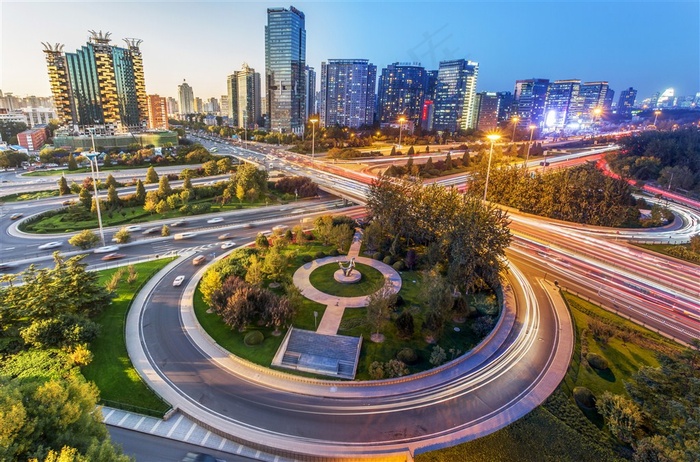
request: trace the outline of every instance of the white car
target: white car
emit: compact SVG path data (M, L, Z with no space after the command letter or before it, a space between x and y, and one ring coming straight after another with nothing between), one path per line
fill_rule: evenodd
M134 225L123 228L128 232L134 232L141 231L142 229L142 227L138 225Z
M59 247L63 244L62 241L52 241L54 242L49 242L38 246L38 249L41 250L52 249L58 247Z
M193 232L186 232L184 233L175 234L174 236L174 240L179 240L191 238L197 235L197 233Z
M207 219L207 223L211 224L215 223L219 223L224 221L225 220L221 217L214 217L216 218L212 218L208 220Z
M228 249L235 246L236 244L235 242L231 241L226 241L221 245L221 249Z
M173 287L177 287L181 285L183 282L185 278L185 276L184 275L180 275L176 277L173 282Z
M97 254L102 253L110 253L115 252L119 250L119 246L113 245L109 245L111 246L105 246L96 248L96 249L92 252Z

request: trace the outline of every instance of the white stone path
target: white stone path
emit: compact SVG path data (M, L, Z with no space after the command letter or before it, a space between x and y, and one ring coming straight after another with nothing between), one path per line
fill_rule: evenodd
M309 280L310 273L319 267L329 264L335 264L340 261L345 261L355 256L356 263L361 263L374 268L381 272L384 276L387 284L391 286L393 292L398 293L401 288L402 282L400 274L389 265L373 259L359 256L362 240L362 231L358 229L355 233L347 256L329 257L315 260L302 266L294 273L293 282L305 297L313 301L327 305L326 309L317 329L317 333L329 335L336 335L346 307L351 308L363 307L367 305L368 296L350 297L341 297L330 295L320 291L312 286Z

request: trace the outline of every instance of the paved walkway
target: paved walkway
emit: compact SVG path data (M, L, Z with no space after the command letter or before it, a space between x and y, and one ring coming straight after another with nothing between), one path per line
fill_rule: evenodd
M317 332L326 335L336 335L339 328L345 308L358 308L367 306L369 296L341 297L324 293L311 285L309 278L310 274L319 267L340 262L344 262L354 257L356 262L370 266L381 272L385 278L385 284L390 286L393 293L398 293L402 285L401 277L397 271L389 265L373 259L359 256L362 240L362 231L358 229L355 234L347 256L328 257L315 260L300 267L293 275L293 283L300 291L302 295L311 300L327 306L323 316L317 328Z

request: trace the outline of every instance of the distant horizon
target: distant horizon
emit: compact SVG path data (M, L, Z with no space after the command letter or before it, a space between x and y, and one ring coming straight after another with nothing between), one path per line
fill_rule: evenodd
M441 60L466 59L479 62L478 92L512 91L516 80L535 78L554 80L608 81L617 101L621 91L634 86L639 101L673 87L677 96L693 96L700 91L700 6L697 2L625 2L602 3L590 0L579 2L483 2L469 1L444 3L404 2L290 2L306 15L307 65L317 70L317 91L320 86L321 62L331 59L367 59L380 70L395 62L418 62L427 69L437 69ZM123 46L122 38L140 37L148 94L177 97L177 86L185 79L201 100L226 95L226 78L246 62L264 77L264 29L268 7L289 7L289 1L264 4L247 2L164 3L147 1L138 3L105 1L81 2L2 2L2 70L0 90L19 96L51 96L42 43L63 43L65 52L74 52L87 42L89 30L112 32L112 45Z

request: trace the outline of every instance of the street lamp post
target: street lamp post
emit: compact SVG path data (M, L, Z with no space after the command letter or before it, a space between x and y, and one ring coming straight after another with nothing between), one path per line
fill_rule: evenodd
M315 125L318 121L318 118L314 117L310 119L309 120L309 121L312 125L312 162L316 161L315 160Z
M403 124L406 120L407 119L403 116L400 116L398 120L399 121L400 129L398 144L399 145L399 149L401 149L401 145L402 133Z
M659 110L655 110L654 112L655 116L654 121L654 127L656 127L658 117L661 113L661 111Z
M516 142L515 141L516 130L517 124L520 119L518 116L513 116L512 119L513 123L513 127L512 142Z
M528 128L529 128L531 133L525 160L524 166L525 170L525 174L527 174L527 166L529 158L531 148L533 139L534 131L536 127L534 124L530 124Z
M494 142L498 140L501 136L495 133L487 135L487 137L490 141L490 148L488 164L487 169L487 174L485 184L484 197L484 201L486 201L490 172Z
M97 161L98 154L95 150L94 133L94 128L90 130L92 142L92 151L86 155L90 164L93 177L93 184L95 196L95 203L97 211L99 229L103 248L106 245L104 235L101 217L101 211L99 199L99 195L97 185L99 181L99 171ZM94 169L93 166L93 161L94 163Z

